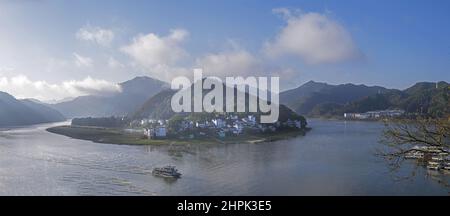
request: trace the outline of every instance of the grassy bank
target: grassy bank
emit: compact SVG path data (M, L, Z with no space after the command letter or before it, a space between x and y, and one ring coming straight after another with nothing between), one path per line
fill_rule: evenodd
M121 129L96 127L65 126L59 126L46 129L49 132L66 136L77 139L93 141L93 142L100 143L134 145L161 145L172 144L181 145L193 143L198 144L216 144L223 143L221 144L242 143L251 143L268 142L291 138L305 134L307 130L285 131L269 134L257 134L251 135L231 136L223 139L219 139L215 137L206 137L190 139L179 139L175 138L159 139L155 140L151 139L147 139L144 135L126 132Z

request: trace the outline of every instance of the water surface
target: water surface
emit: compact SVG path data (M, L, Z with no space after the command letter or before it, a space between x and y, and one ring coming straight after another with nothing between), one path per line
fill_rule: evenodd
M375 156L375 150L381 146L378 142L382 127L380 123L310 120L309 124L314 129L304 137L270 143L219 145L206 147L193 144L184 148L99 144L88 141L78 140L46 132L46 128L64 123L31 126L0 131L0 195L448 195L448 189L425 175L426 170L419 167L415 176L407 180L399 181L396 177L409 175L414 168L407 164L396 173L392 174L383 160ZM183 174L182 178L176 181L167 181L149 174L153 167L166 165L175 164Z

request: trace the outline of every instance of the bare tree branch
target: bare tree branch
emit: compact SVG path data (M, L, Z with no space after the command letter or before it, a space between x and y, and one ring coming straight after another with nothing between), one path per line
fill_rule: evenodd
M427 165L435 154L428 149L432 148L440 152L450 154L450 117L445 118L433 119L426 118L408 119L392 119L384 121L385 127L381 142L389 148L378 151L377 155L386 159L390 168L390 171L394 172L400 168L402 164L406 159L408 155L419 152L423 154L422 158L417 160L418 167ZM437 181L446 186L449 186L448 178L443 178ZM420 147L414 147L414 145L418 145ZM411 177L415 175L414 171Z

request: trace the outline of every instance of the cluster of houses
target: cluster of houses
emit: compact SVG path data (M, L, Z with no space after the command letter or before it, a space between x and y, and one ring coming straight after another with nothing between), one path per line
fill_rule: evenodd
M166 126L157 126L149 128L144 128L144 135L150 139L152 139L163 138L167 136L167 131Z
M349 119L371 119L390 118L402 116L405 112L404 110L382 110L380 111L371 111L363 113L344 113L344 118Z
M166 125L168 124L168 120L160 120L146 119L142 119L140 120L135 120L133 121L129 124L130 128L143 128L144 134L144 135L150 139L164 138L166 137L168 133ZM142 130L136 130L132 129L134 130L130 130L130 132L140 131Z
M255 115L248 115L244 117L240 117L236 115L228 114L230 115L223 115L206 120L196 121L190 120L187 118L178 122L176 127L171 127L170 135L177 135L180 137L184 137L193 138L197 136L202 136L211 135L219 138L223 138L227 136L234 136L242 134L246 131L250 131L258 133L270 132L274 132L282 128L302 128L303 126L300 120L288 120L284 122L277 122L273 124L259 124ZM139 122L134 122L135 126L137 124L144 128L144 135L150 139L156 139L168 136L168 128L169 120L160 120L144 119Z

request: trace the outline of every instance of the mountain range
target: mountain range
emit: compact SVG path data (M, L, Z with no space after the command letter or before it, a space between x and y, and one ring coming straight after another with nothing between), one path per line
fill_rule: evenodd
M148 77L137 77L133 79L119 84L121 91L112 95L106 96L99 96L95 95L81 96L68 101L63 102L50 105L53 108L59 111L68 118L81 117L94 117L117 116L123 116L136 110L149 98L161 91L168 88L168 84L164 82Z
M341 116L345 113L358 113L376 110L395 109L402 109L409 113L413 113L438 117L444 116L450 113L450 107L448 99L450 90L447 82L442 81L437 83L431 82L420 82L405 90L387 89L383 87L348 84L336 85L332 85L311 81L297 88L280 93L280 101L298 113L306 116L323 117Z
M155 119L161 118L162 119L167 119L175 115L176 113L172 111L171 102L172 97L177 91L171 89L167 89L162 91L149 99L135 112L130 114L128 117L132 119L152 118ZM222 92L223 101L222 102L224 111L226 108L227 95L224 93L230 90L234 92L234 96L235 104L237 101L237 95L239 91L236 87L232 88L222 83L223 94ZM246 92L242 92L245 96L245 105L247 112L249 107L249 99L250 95L247 90ZM289 111L289 116L294 116L294 112L282 105L280 109L288 113L288 109ZM202 89L203 97L208 94L211 90ZM185 91L191 91L190 94L192 95L194 94L193 89L193 85ZM191 99L191 109L194 110L194 96ZM280 112L280 117L282 113L285 114ZM235 106L236 109L236 103Z
M374 110L401 109L407 111L405 113L430 117L448 117L450 113L450 103L449 99L450 95L450 85L446 82L442 81L437 83L431 82L421 82L416 84L411 87L404 90L390 90L384 93L368 96L362 98L332 109L328 109L325 113L320 112L314 113L318 115L341 115L347 112L365 112Z
M38 101L30 99L18 100L12 96L4 92L0 92L0 127L19 126L35 124L62 121L66 120L62 114L55 110Z
M280 93L280 103L286 105L298 113L304 115L312 115L314 111L322 107L331 106L331 104L335 105L344 104L369 96L387 92L390 91L384 87L349 84L333 85L323 83L310 81L297 88L285 91Z
M443 81L438 83L428 82L420 82L405 90L389 89L382 87L350 84L332 85L325 83L310 81L297 88L281 92L280 97L281 110L292 115L291 110L300 115L316 117L328 117L341 116L347 112L365 112L374 110L395 109L402 109L409 113L418 113L433 116L447 116L450 112L450 105L448 100L450 92L450 87L448 83ZM122 91L113 95L105 96L88 95L79 97L54 104L46 104L33 99L18 100L7 93L0 92L0 127L25 125L50 122L61 121L66 118L85 117L127 116L132 119L147 118L156 118L167 119L176 114L172 111L170 102L172 96L176 91L170 89L167 83L147 77L137 77L133 79L119 84Z
M169 119L177 114L173 111L171 107L171 100L176 91L169 89L160 92L146 101L137 111L127 116L131 119L136 120L144 118L161 119ZM303 117L297 114L293 111L284 105L280 104L279 111L279 121L285 121L288 119L294 120L297 119L304 119ZM235 87L229 87L222 83L223 93L223 110L226 110L227 95L226 93L228 89L234 92L235 109L236 109L237 97L239 90ZM249 111L249 99L250 95L248 92L244 92L245 97L245 101L246 113L250 112ZM255 115L257 118L264 113L259 110ZM212 90L203 90L203 97ZM192 87L185 91L191 91L190 94L193 95L193 87ZM193 111L194 99L192 96L191 107ZM245 113L235 113L238 115L245 115ZM193 113L183 113L192 115Z

